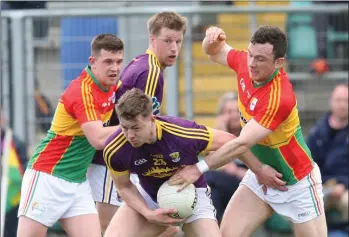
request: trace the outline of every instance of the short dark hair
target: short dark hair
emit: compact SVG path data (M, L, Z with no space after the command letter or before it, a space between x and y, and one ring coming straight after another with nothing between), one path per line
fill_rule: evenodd
M132 88L134 89L129 90L121 96L118 102L116 111L119 118L122 118L126 120L133 120L139 115L143 115L141 116L146 117L152 114L152 98L144 93L144 92L137 88Z
M186 31L186 25L187 21L186 17L184 17L175 12L171 11L165 11L154 15L148 20L147 25L149 34L157 35L159 34L161 29L163 28L167 28L172 30L181 31L184 35Z
M99 55L100 51L103 49L107 51L115 53L124 49L124 45L122 41L116 35L110 34L102 34L95 36L93 40L91 42L91 54L95 56Z
M273 51L274 59L280 58L285 56L286 54L288 42L285 33L279 28L274 26L266 25L265 26L261 26L256 30L251 38L250 42L254 44L256 43L260 44L264 44L268 43L272 45L273 47Z

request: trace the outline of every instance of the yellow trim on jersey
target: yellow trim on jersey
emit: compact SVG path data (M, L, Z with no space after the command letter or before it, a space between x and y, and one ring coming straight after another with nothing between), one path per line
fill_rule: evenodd
M147 54L149 55L148 60L148 65L149 67L147 80L145 90L145 94L149 95L153 97L155 93L156 89L156 85L157 85L160 73L160 64L157 58L154 53L150 50L147 50Z
M189 138L206 140L209 141L209 133L207 130L191 128L187 128L176 125L169 123L161 121L159 121L160 124L163 129L169 132L178 136Z
M279 104L280 106L281 90L281 84L280 79L279 77L274 79L272 84L271 89L270 97L268 105L267 110L263 116L260 122L261 125L266 128L270 128L269 127L275 116L278 110Z
M94 108L93 101L92 90L91 85L93 84L93 80L88 75L88 77L82 80L82 86L81 91L82 89L82 95L84 106L85 111L87 116L88 121L92 121L97 120L97 116L95 111Z
M209 136L210 138L208 143L205 149L199 153L201 154L199 155L203 155L205 154L209 151L210 151L213 141L213 132L212 128L208 127L206 127L209 134Z
M163 130L180 137L188 138L193 139L198 139L205 140L209 142L210 142L210 135L208 131L206 130L191 128L186 128L172 124L166 122L160 121L158 121L160 124Z
M125 175L130 173L129 170L124 171L120 172L114 170L110 168L108 169L111 171L112 175L116 176L120 176Z
M113 139L105 148L103 152L103 156L106 164L109 169L112 170L114 169L111 166L111 159L114 154L124 145L127 141L126 137L124 136L122 132L120 132L120 134Z
M157 135L157 139L160 140L162 139L162 129L160 124L158 120L155 120L155 122L157 130L156 131Z

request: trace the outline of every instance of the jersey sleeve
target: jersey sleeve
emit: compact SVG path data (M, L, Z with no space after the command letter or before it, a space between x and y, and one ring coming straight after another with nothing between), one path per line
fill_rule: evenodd
M72 116L76 118L78 121L80 125L90 121L95 121L102 120L97 106L95 97L93 95L92 90L88 87L82 84L81 88L74 90L70 91L70 93L65 93L64 98L63 96L62 100L66 107L66 102L72 101L71 105L67 105L72 107Z
M119 175L123 175L129 172L129 166L128 168L129 160L130 158L131 160L130 151L130 147L127 148L128 143L126 138L121 131L121 129L118 129L117 132L107 139L105 149L104 147L103 153L103 157L106 164L106 165L111 172L112 173L117 176Z
M139 74L135 81L135 87L141 90L146 94L152 97L156 97L158 101L158 102L162 103L164 82L163 73L158 66L154 65L151 65L149 69Z
M260 108L254 118L260 125L270 130L274 130L289 116L296 105L296 101L293 95L291 96L288 94L281 95L281 90L272 90L270 94L269 98L262 103Z
M247 53L248 52L239 50L231 49L228 53L227 57L227 61L230 68L231 68L237 73L238 73L241 62L246 63L247 63Z
M204 152L210 149L213 141L213 134L212 129L202 125L200 125L193 121L178 119L180 118L175 118L179 120L174 123L164 125L168 132L179 135L183 138L183 142L188 151L193 152L197 154Z

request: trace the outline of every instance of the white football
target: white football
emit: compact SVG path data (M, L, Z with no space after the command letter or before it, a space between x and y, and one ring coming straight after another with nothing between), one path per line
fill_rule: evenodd
M197 192L195 186L192 184L188 185L186 188L179 192L176 192L181 185L175 185L171 186L165 181L160 187L157 193L157 200L160 208L174 208L179 212L171 215L171 217L175 218L180 219L180 218L185 219L192 214L197 202Z

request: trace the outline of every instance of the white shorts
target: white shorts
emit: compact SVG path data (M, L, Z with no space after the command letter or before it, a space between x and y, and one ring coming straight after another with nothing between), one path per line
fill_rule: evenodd
M49 174L31 169L27 169L25 172L22 183L20 204L19 206L18 217L23 215L32 219L48 227L50 227L60 219L72 217L87 214L98 214L90 191L90 187L88 181L81 183L75 183L67 181Z
M275 212L288 218L292 223L303 223L311 220L319 216L324 212L324 208L321 176L319 168L315 163L311 173L295 184L287 186L288 190L284 192L273 188L268 188L266 195L263 193L262 185L258 184L255 174L249 169L240 184L246 186L250 189L260 198L271 206Z
M91 188L93 198L95 202L106 203L118 206L121 206L123 202L120 196L117 191L109 171L106 166L95 164L91 164L88 170L87 175ZM130 177L131 181L135 184L139 182L137 174L131 174Z
M193 214L187 218L187 219L183 222L187 224L195 221L201 219L211 219L217 221L216 216L216 211L213 205L211 197L211 191L209 187L205 188L197 188L197 202L196 206L193 211ZM143 188L139 183L136 186L141 195L142 195L148 206L150 208L154 210L159 208L159 206L150 196Z

